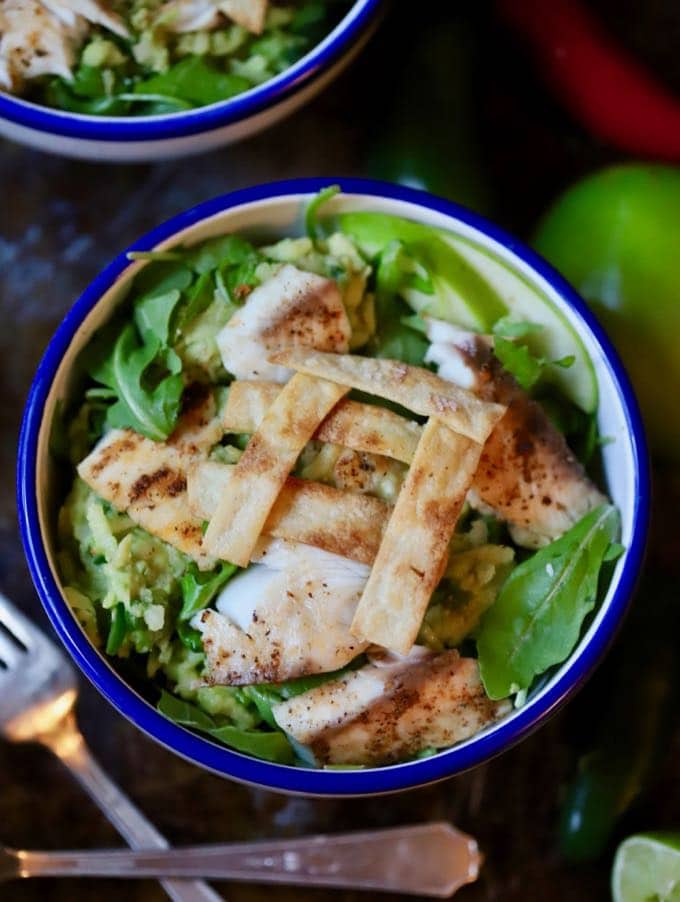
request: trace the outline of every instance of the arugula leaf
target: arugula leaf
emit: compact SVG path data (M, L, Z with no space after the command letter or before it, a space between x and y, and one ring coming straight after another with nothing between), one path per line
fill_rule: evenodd
M217 570L209 573L201 573L193 561L180 580L182 595L182 606L178 617L180 621L188 620L196 613L204 609L212 600L217 593L231 578L239 569L236 565L222 562Z
M255 255L262 259L252 244L238 235L227 235L218 237L202 242L194 248L185 249L185 263L198 273L203 274L221 268L242 263Z
M395 239L389 242L378 256L376 267L376 287L378 292L389 294L402 294L409 289L414 289L429 295L434 294L435 288L430 274L427 269L419 260L417 256L404 242Z
M135 277L133 285L134 296L141 298L153 295L162 295L174 290L182 292L188 288L193 279L192 271L183 260L184 252L180 249L169 251L149 251L129 252L128 259L134 260L149 260L150 262L139 271Z
M506 338L520 338L543 330L543 326L532 322L515 320L511 315L506 315L497 320L493 327L492 331L494 335Z
M205 272L200 275L186 297L178 307L176 312L174 330L176 336L181 334L188 324L210 306L214 297L214 292L211 273Z
M165 71L135 84L133 93L144 95L163 95L164 99L175 99L197 105L206 105L230 98L250 88L250 82L241 76L220 70L206 62L202 57L193 55L186 57Z
M246 730L231 725L227 725L210 731L210 735L214 738L238 751L246 753L265 760L283 764L292 764L296 758L292 747L286 736L282 731L268 732L257 730Z
M164 294L151 295L144 297L135 303L133 318L141 336L144 341L152 341L156 339L161 346L167 345L170 337L170 323L172 315L181 297L180 290L174 289Z
M218 725L215 720L197 706L176 697L163 690L156 708L159 712L180 725L198 730L235 749L263 759L280 763L293 763L295 755L289 742L283 731L269 732L262 730L247 730L231 725Z
M490 699L502 699L515 692L529 689L534 677L567 658L578 641L583 618L595 605L600 568L620 528L618 512L612 505L601 505L586 515L562 537L541 549L515 568L505 583L492 607L485 614L478 634L477 645L481 677Z
M209 732L216 728L215 720L197 706L183 700L163 690L160 699L157 705L157 710L178 724Z
M134 325L130 322L122 330L108 356L91 366L90 375L96 380L115 392L117 400L107 411L107 422L110 427L130 428L156 441L165 440L172 431L179 413L183 384L180 358L170 349L164 349L156 337L150 337L143 345L139 343ZM151 383L150 372L152 366L162 374Z
M202 635L200 631L191 627L188 621L177 622L176 629L178 637L183 645L194 652L203 652Z
M512 374L520 386L527 391L533 387L541 376L545 366L545 360L534 356L525 345L519 345L501 336L496 336L494 343L494 353L508 372Z
M276 686L264 684L246 686L241 688L241 693L245 699L254 704L261 719L273 728L279 728L273 716L272 710L273 706L279 703L283 697Z
M331 185L319 191L315 197L308 203L305 215L305 226L308 237L314 242L321 237L318 216L320 209L324 204L341 191L340 186L336 185Z
M375 301L376 331L369 344L371 352L375 357L400 360L412 365L422 366L429 343L420 330L411 325L407 313L409 309L405 303L395 296L390 297L379 295Z

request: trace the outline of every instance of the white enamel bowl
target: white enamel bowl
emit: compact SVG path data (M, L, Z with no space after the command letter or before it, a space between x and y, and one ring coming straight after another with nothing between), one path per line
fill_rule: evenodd
M55 561L55 529L61 479L49 451L50 431L57 404L73 391L74 361L94 331L110 317L140 266L121 254L76 301L55 334L40 365L27 402L20 443L18 467L18 503L23 540L33 578L51 622L83 671L121 713L159 742L198 765L225 776L280 791L322 795L376 794L414 787L459 773L497 755L541 725L585 680L604 653L624 616L641 563L647 527L649 493L645 443L637 406L626 375L606 336L581 299L541 258L502 231L468 211L424 193L371 181L338 179L343 193L332 200L328 211L360 209L387 212L445 228L470 241L529 283L578 333L592 360L599 393L598 421L601 433L612 439L602 450L608 491L621 512L623 553L617 562L607 594L572 655L525 704L498 723L458 745L429 758L382 768L340 771L303 769L263 762L225 748L165 719L115 671L108 659L91 645L65 602ZM221 233L238 232L269 238L301 234L304 203L330 181L315 179L272 184L230 194L201 205L169 221L134 244L132 250L168 249L179 243L193 243Z
M353 59L369 38L377 23L383 0L357 0L338 24L322 41L282 74L267 82L233 98L193 110L147 117L94 116L57 110L0 92L0 136L51 153L88 160L115 162L147 162L199 153L238 141L274 124L306 103L334 79Z

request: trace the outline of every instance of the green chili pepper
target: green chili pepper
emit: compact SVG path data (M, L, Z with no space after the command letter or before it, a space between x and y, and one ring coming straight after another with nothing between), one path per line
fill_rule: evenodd
M679 667L676 660L677 616L671 587L660 596L658 587L648 580L636 599L635 608L615 648L583 700L574 706L572 715L591 736L579 760L578 771L569 786L562 809L559 830L560 849L569 861L584 861L597 858L605 850L619 819L636 801L652 781L660 759L668 747L668 737L673 725Z
M374 98L379 111L380 127L371 144L368 166L370 174L376 177L423 189L444 196L487 214L492 212L491 192L482 162L481 141L476 134L477 106L474 80L482 31L467 13L454 10L450 4L431 5L426 16L414 19L411 10L395 3L389 18L377 39L383 44L376 51L376 57L393 61L389 95Z

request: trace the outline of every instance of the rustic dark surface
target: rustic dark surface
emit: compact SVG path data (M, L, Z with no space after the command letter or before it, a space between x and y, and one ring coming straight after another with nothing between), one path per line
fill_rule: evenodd
M13 491L16 445L21 411L33 371L53 329L77 295L111 257L146 230L191 205L230 189L281 177L365 173L367 138L381 121L376 99L389 89L390 57L383 34L364 54L360 61L319 99L281 125L238 146L195 159L147 166L106 166L61 160L5 143L0 145L0 362L4 397L0 409L0 589L48 629L28 575L18 536ZM595 865L573 867L561 861L554 841L559 799L575 763L569 740L575 707L557 716L538 733L497 760L469 774L427 789L376 800L323 801L289 798L239 786L204 773L154 744L126 722L83 680L79 717L85 736L106 769L174 843L248 839L390 825L445 817L478 837L487 859L479 883L459 893L464 900L598 900L606 897L612 849ZM518 46L490 17L483 27L484 54L479 60L476 119L484 168L495 198L496 218L525 237L549 200L574 177L617 156L570 122L540 85ZM49 754L35 747L13 747L0 742L0 840L17 847L100 847L120 844L103 817ZM2 887L2 900L161 900L165 896L155 883L76 882L63 880ZM677 776L678 738L660 766L657 783L620 830L672 827L680 811ZM367 898L358 894L235 886L224 887L225 897L234 902ZM660 518L667 567L675 569L676 548ZM626 14L637 15L631 2Z

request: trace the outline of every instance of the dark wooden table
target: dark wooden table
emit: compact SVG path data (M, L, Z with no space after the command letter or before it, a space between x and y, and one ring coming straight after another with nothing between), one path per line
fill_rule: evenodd
M242 144L196 159L139 166L94 165L57 159L5 143L0 146L0 362L4 389L0 411L0 589L48 629L27 572L17 531L13 485L17 436L22 408L33 371L53 329L77 295L113 255L146 230L187 207L219 193L250 184L292 176L365 174L368 137L382 124L377 99L390 91L390 54L384 33L367 48L360 61L320 98L281 125ZM79 717L84 733L103 765L173 843L226 841L383 826L445 817L478 837L486 858L480 881L459 894L466 900L597 900L606 898L611 854L593 866L568 866L560 858L554 841L558 807L574 759L568 741L570 709L557 716L537 734L492 763L437 786L377 800L322 801L284 797L233 784L200 771L150 741L126 722L83 680ZM480 141L480 160L492 191L496 219L522 236L527 236L538 214L560 189L583 172L616 158L613 152L582 132L541 87L518 46L489 16L481 22L483 51L475 75L475 123ZM37 747L0 744L0 840L17 847L49 848L118 846L117 835L54 759ZM63 880L2 887L0 898L10 900L159 900L165 897L156 883L79 882ZM677 765L680 743L677 738L659 771L655 786L621 830L672 827L680 812ZM368 898L357 894L233 885L223 889L230 902ZM671 566L678 547L662 529ZM433 132L413 139L435 140ZM635 3L623 7L633 16Z

